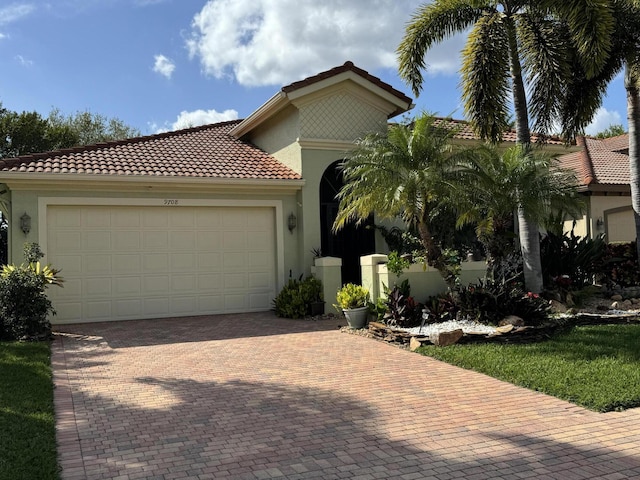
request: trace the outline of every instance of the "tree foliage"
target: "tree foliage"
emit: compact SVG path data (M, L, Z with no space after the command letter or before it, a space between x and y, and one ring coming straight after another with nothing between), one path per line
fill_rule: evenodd
M608 127L602 131L598 132L594 137L601 139L613 137L625 134L626 132L623 125L619 124L613 124Z
M66 116L57 109L52 110L47 118L42 117L39 113L24 111L20 113L6 109L0 104L0 158L6 158L91 144L122 139L140 135L139 131L116 118L108 118L104 116L86 111Z

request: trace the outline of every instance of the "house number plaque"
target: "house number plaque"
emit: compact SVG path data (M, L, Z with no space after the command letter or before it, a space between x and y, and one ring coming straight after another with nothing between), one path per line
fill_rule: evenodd
M178 204L178 199L164 199L164 205L167 206L177 206Z

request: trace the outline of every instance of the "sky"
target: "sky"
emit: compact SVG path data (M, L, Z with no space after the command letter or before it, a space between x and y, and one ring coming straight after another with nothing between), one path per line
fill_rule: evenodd
M397 74L396 50L412 13L424 1L418 0L32 0L1 0L0 5L0 101L5 108L16 111L36 111L45 117L54 107L67 115L82 111L119 118L145 135L249 116L285 85L350 61L415 99L414 115L424 111L444 116L464 118L458 87L460 56L465 40L464 36L457 36L433 48L427 56L428 67L422 92L417 99ZM619 75L612 83L604 103L586 133L594 134L614 124L626 125L626 97L622 79Z

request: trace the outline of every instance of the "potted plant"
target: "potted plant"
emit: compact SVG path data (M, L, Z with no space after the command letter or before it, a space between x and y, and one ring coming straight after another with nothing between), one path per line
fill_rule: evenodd
M364 327L366 323L368 314L369 290L359 285L348 283L338 290L336 297L336 309L341 310L346 318L350 328L356 329Z
M321 315L324 314L324 303L322 281L311 275L304 280L301 285L301 292L306 304L308 307L308 313L313 316Z

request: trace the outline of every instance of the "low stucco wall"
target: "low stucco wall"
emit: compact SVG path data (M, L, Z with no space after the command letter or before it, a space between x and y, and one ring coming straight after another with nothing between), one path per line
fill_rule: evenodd
M399 276L389 272L386 264L388 256L380 254L361 257L362 279L363 286L370 290L371 296L374 301L383 294L385 286L390 288L406 279L410 282L412 295L419 301L423 302L430 296L437 295L446 291L447 287L439 272L432 267L421 264L413 264ZM476 282L486 274L486 262L482 261L473 262L463 262L460 282L463 285Z

